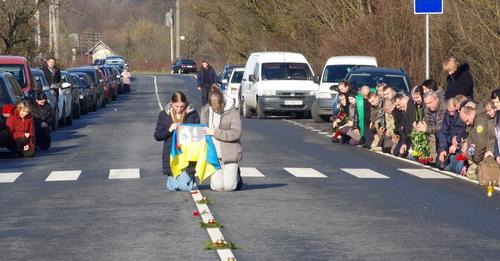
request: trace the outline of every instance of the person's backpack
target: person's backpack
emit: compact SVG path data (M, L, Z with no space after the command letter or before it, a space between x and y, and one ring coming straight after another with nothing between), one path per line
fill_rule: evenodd
M490 181L492 185L498 186L500 182L500 167L493 157L486 157L479 165L477 174L478 178L479 184L483 186L489 185Z

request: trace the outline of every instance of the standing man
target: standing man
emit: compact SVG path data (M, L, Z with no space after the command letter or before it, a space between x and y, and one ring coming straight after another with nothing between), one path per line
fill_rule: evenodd
M46 61L46 65L41 68L51 88L58 88L58 86L52 86L61 83L61 77L60 70L56 65L54 56L49 56Z
M215 70L209 65L207 61L203 60L202 62L202 66L199 71L198 74L197 81L198 79L198 88L202 93L202 106L206 105L208 102L208 96L212 85L216 83L217 83L217 76Z

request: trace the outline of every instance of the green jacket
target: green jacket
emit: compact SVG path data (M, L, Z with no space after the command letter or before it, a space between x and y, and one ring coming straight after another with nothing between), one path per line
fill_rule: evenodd
M494 119L490 118L485 112L478 111L475 119L473 125L468 126L467 130L468 136L466 140L468 145L473 144L474 146L474 156L470 158L475 162L478 163L482 161L484 157L484 154L488 151L494 152L495 140L495 123Z

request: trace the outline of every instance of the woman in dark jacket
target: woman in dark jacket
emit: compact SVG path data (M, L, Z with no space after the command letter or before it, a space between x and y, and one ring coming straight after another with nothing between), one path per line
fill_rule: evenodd
M159 141L163 141L163 152L162 156L163 164L163 174L170 176L172 176L169 159L171 150L172 134L178 125L183 123L196 124L200 122L199 116L196 110L187 101L186 95L182 91L177 91L172 95L171 100L159 114L154 135L155 140Z
M447 88L445 92L445 98L446 100L454 97L458 95L463 95L473 100L473 79L471 73L470 75L469 66L467 63L459 64L457 60L453 57L449 57L443 65L443 69L448 73L447 80Z

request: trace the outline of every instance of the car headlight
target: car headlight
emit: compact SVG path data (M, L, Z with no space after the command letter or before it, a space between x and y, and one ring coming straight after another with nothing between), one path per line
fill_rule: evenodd
M317 95L318 98L323 99L330 99L332 98L331 93L325 92L319 92Z
M311 96L315 96L316 95L316 91L310 91L309 94Z
M265 96L274 96L276 95L276 91L272 90L266 90L264 93Z

